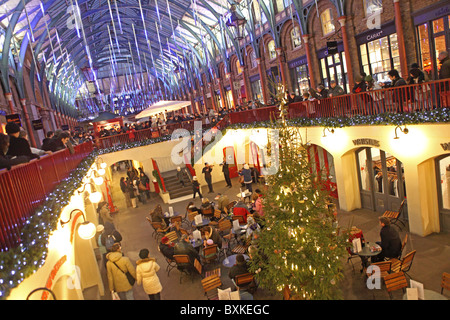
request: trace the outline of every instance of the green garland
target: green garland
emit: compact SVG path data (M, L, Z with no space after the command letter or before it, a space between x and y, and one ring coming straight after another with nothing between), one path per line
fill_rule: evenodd
M81 186L82 180L98 155L115 152L171 140L172 136L168 135L161 137L148 139L131 143L118 145L108 148L94 151L81 162L79 166L48 195L43 204L38 207L35 212L27 221L21 232L21 244L17 247L0 253L0 299L5 300L9 295L11 290L16 287L25 279L37 271L45 262L48 252L47 248L49 237L56 228L62 209L69 204L71 195ZM446 123L450 121L450 109L445 108L428 111L399 114L382 114L371 116L362 116L327 118L299 118L287 120L287 125L300 127L311 126L318 126L334 128L339 128L358 125L396 125L434 123ZM266 127L271 127L270 121L264 121L247 124L233 124L221 130L224 135L227 129L246 129ZM158 184L162 186L157 176Z
M38 269L44 265L48 252L48 245L49 237L56 228L63 208L69 204L71 196L82 184L82 180L94 162L97 156L96 152L93 152L83 160L77 168L70 173L68 177L61 182L46 198L44 202L36 209L34 213L26 222L20 233L21 242L19 246L0 253L0 299L5 300L9 295L11 290L16 287L25 279L35 273Z

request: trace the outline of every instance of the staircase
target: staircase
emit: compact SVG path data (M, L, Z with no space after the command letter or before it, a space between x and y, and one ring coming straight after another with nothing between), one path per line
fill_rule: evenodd
M161 173L162 178L163 177L166 189L169 194L171 200L185 200L188 196L192 197L193 192L191 180L190 176L187 169L183 167L181 170L184 174L183 175L184 186L178 181L177 174L177 170L174 170ZM184 199L178 199L182 197Z

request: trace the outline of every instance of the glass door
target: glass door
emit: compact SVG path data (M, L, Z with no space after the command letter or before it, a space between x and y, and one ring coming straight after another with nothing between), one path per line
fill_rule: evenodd
M343 88L344 90L348 92L349 88L348 88L345 74L346 70L345 60L344 57L346 56L341 56L341 53L336 53L336 54L328 56L325 58L321 59L321 67L322 71L323 85L328 88L330 84L330 81L335 80L337 84Z
M450 155L446 155L446 156L438 158L436 161L437 181L438 194L439 204L439 208L440 226L441 232L450 232Z
M387 210L395 211L398 210L402 201L406 196L403 164L397 159L384 151L374 148L362 148L357 151L357 157L356 157L362 207L381 213L383 213ZM405 208L402 219L407 219L406 206Z

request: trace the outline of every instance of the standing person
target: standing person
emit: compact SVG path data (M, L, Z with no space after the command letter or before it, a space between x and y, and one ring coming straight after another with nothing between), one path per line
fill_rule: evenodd
M9 136L2 133L0 133L0 169L5 169L10 170L11 166L27 162L31 159L27 156L23 156L15 157L13 160L11 156L7 155L7 150L8 152L10 138Z
M245 185L245 186L249 192L252 192L252 183L253 181L251 171L248 164L244 164L244 167L240 174L244 178L243 182Z
M133 287L130 283L126 275L127 271L131 274L134 279L136 279L136 271L129 258L123 255L122 253L120 244L117 243L113 245L111 251L106 256L107 260L108 260L106 265L107 269L107 274L109 289L113 292L117 292L121 300L134 300Z
M120 187L122 192L123 192L125 199L127 208L132 207L131 199L128 190L127 182L125 181L125 177L121 177L120 182Z
M438 56L438 60L440 61L441 65L439 72L439 79L441 80L450 78L450 62L449 53L445 51L441 51Z
M177 167L177 175L176 173L178 181L182 184L183 187L185 187L184 178L184 174L180 167Z
M227 187L231 188L232 187L231 178L230 180L229 166L227 162L225 157L224 156L224 160L222 164L221 163L222 169L222 170L226 183L227 183Z
M213 167L208 164L209 163L205 163L205 167L203 168L202 172L205 176L205 181L207 182L209 190L209 193L213 193L214 192L213 190L212 181L212 177L211 173L213 169L211 168Z
M140 185L142 185L141 189L146 196L147 199L150 199L150 183L149 185L150 180L148 176L145 174L141 168L139 168L140 172Z
M145 292L149 297L150 300L161 300L160 294L162 290L162 286L158 277L156 273L159 271L160 267L157 263L156 259L149 257L149 249L141 249L139 254L140 259L136 262L137 268L136 266L137 284L142 285Z
M131 200L131 203L133 208L137 208L137 202L135 189L132 180L127 178L126 183L127 181L127 191Z
M98 204L97 211L99 215L99 221L102 224L109 222L113 224L114 222L113 218L110 213L107 202L103 201Z
M25 139L20 137L20 126L13 122L8 122L5 127L5 130L9 137L9 145L8 150L6 154L12 157L26 156L32 159L38 159L41 158L37 155L32 153L31 148L29 142Z
M192 184L193 186L193 198L195 199L196 194L198 193L200 197L200 198L204 198L203 197L200 191L200 185L196 176L195 177L194 175Z

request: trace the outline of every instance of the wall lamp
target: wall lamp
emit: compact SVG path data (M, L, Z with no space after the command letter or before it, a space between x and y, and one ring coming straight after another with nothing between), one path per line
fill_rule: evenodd
M100 175L104 175L105 174L105 170L107 166L107 163L105 162L104 161L101 157L98 157L96 161L97 168L99 168L98 171L98 172Z
M87 184L91 186L90 192L89 199L92 203L98 203L101 199L102 195L99 191L95 191L95 190L92 183L90 182L89 182L84 185L82 190L77 193L80 194L84 192L86 188Z
M332 127L331 129L327 127L325 127L323 131L323 137L326 137L326 131L328 131L332 134L334 134L334 130Z
M84 222L80 223L78 226L78 235L83 239L88 240L94 237L97 231L96 230L96 226L91 222L87 221L83 212L79 209L75 209L71 211L69 218L69 220L65 221L60 221L61 225L62 226L63 226L71 221L73 212L78 212L82 215Z
M395 129L395 135L394 139L399 139L398 135L397 134L397 129L399 129L402 133L407 134L408 134L409 130L406 128L406 124L402 130L402 128L399 124Z

